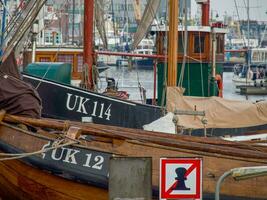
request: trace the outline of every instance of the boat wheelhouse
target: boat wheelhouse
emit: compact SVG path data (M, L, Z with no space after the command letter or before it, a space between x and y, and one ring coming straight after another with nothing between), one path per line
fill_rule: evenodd
M228 29L208 26L188 26L188 34L186 62L184 72L183 74L182 87L185 88L185 95L196 96L218 96L219 90L216 78L217 73L222 77L224 58L224 47L225 35ZM157 38L156 41L157 54L166 55L167 37L169 28L164 25L151 28L153 32L155 32ZM181 77L182 66L184 54L184 49L185 27L179 26L177 31L178 37L177 69L177 77ZM166 78L164 74L167 67L166 59L158 59L158 97L160 101L163 95L164 85ZM215 45L213 41L215 38Z
M64 47L54 46L41 46L36 49L35 54L36 54L35 58L35 62L45 62L43 63L52 62L59 62L68 63L72 65L72 85L77 86L79 86L80 83L82 78L83 68L83 49L80 47L68 46ZM29 50L24 52L23 59L23 66L26 66L32 62L32 50ZM97 68L100 73L104 71L110 67L104 63L101 59L98 59L97 66Z
M253 48L250 50L251 60L251 64L263 64L267 65L267 48Z

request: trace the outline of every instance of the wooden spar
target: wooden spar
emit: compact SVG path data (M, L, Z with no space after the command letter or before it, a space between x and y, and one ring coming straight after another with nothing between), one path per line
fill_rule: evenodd
M168 73L167 86L176 86L177 82L177 59L178 39L178 4L178 0L169 0L169 26L168 45Z
M146 131L137 129L124 128L120 127L103 125L99 124L90 124L90 128L89 129L87 124L83 124L78 122L73 122L70 124L68 124L68 121L59 120L43 119L35 119L24 117L11 115L4 113L0 113L0 121L4 121L14 123L20 123L31 124L29 125L45 128L49 128L61 130L65 130L70 126L78 126L84 129L87 129L95 132L99 132L99 133L104 130L108 130L116 132L123 132L127 131L129 133L136 133L146 135L151 135L161 137L165 137L166 135L165 133L155 132ZM200 137L189 136L185 135L176 135L168 134L168 138L175 139L177 139L189 142L194 142L210 144L217 145L223 145L236 146L240 147L245 145L241 145L237 142L234 142L222 140L217 138L214 138L204 139ZM250 147L246 146L245 146L246 149ZM244 142L241 144L245 144Z
M6 115L4 121L21 123L30 124L33 126L47 127L55 129L63 130L67 130L68 126L79 126L82 130L83 135L90 135L103 137L122 140L126 140L141 141L148 144L153 144L162 145L168 147L181 148L193 151L203 151L208 153L212 153L219 154L227 156L234 156L242 158L259 159L267 159L267 152L263 150L255 151L255 147L251 145L251 146L245 143L241 143L229 142L221 140L221 142L211 139L203 138L204 141L210 140L212 144L198 142L198 138L194 141L192 136L190 142L190 137L186 138L189 140L183 140L181 135L180 137L169 135L166 138L166 134L150 132L146 131L123 128L93 124L88 125L84 125L80 123L73 123L69 124L63 121L59 121L38 119L33 119L29 118ZM223 146L220 144L229 144Z
M90 90L93 90L94 88L92 72L93 58L93 32L94 6L94 0L85 0L84 3L84 64L87 64L88 68L88 78L89 82L88 85Z

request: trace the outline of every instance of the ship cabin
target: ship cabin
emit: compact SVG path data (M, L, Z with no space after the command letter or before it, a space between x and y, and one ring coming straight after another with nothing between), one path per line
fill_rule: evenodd
M179 81L179 77L183 77L182 81L182 85L185 90L185 95L194 96L218 96L219 92L218 79L216 82L216 77L222 77L224 58L224 49L225 35L228 31L224 28L205 26L188 26L187 31L188 40L187 41L187 51L186 55L184 54L185 36L185 31L184 26L178 26L177 34L178 34L177 70L178 76L177 85ZM168 27L164 26L159 26L155 27L152 27L152 33L156 35L156 50L158 54L167 56L167 51ZM164 84L167 77L165 76L167 67L167 59L158 59L158 100L162 99L162 95L166 87ZM186 62L184 70L182 70L182 66L184 55L186 56ZM185 72L181 76L181 71Z
M82 76L83 66L83 50L82 48L74 47L58 47L54 46L48 47L43 46L45 47L39 46L36 50L35 62L57 62L70 63L72 66L72 80L80 82ZM23 66L26 66L31 63L32 56L32 52L29 48L29 50L25 51L23 57Z
M258 65L265 65L266 67L267 63L267 49L266 47L264 48L254 48L250 49L250 52L249 50L251 57L251 64Z

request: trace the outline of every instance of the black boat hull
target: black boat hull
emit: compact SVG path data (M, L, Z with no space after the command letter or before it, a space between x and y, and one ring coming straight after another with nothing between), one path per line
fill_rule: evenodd
M43 108L42 113L44 117L66 120L91 122L99 124L111 125L129 128L142 128L143 125L148 124L162 116L162 111L160 107L145 105L123 100L118 99L101 94L96 93L68 85L62 84L32 76L23 74L23 80L33 85L37 90L42 100L42 104Z

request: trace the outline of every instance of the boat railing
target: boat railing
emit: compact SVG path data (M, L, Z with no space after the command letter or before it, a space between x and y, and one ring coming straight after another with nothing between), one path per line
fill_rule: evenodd
M175 124L176 128L176 133L178 134L182 134L183 132L184 127L179 124L179 116L183 115L192 116L200 116L202 117L201 121L203 125L204 129L204 136L207 137L207 133L206 128L208 122L206 118L205 119L206 114L205 111L188 110L180 110L176 109L174 110L173 123Z
M222 182L223 184L224 179L230 176L232 176L233 179L237 181L242 180L259 177L267 175L267 166L257 166L253 167L247 167L235 168L228 171L223 174L218 180L216 185L215 196L215 200L220 200L220 189ZM255 181L257 181L256 179Z

